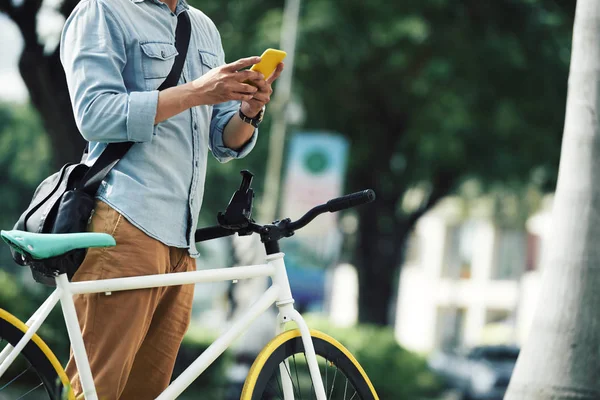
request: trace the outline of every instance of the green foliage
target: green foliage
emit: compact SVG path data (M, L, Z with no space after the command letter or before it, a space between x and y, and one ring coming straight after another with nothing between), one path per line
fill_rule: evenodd
M324 332L341 342L357 359L371 380L381 399L414 400L423 400L436 398L442 390L441 382L428 370L424 358L399 346L394 337L392 329L366 325L344 328L337 327L320 318L308 317L308 323L310 327ZM207 398L222 398L227 384L225 372L232 360L232 355L227 351L193 383L190 391L200 393ZM192 327L184 339L175 370L174 378L213 342L219 334L197 327Z
M36 110L29 105L15 105L0 103L0 228L11 229L21 213L25 210L36 187L50 173L50 145ZM28 268L21 268L14 264L7 246L2 242L0 246L0 307L7 310L25 322L41 304L49 294L49 289L33 282ZM67 360L69 347L67 334L59 307L51 312L47 321L40 329L39 334L48 344L60 360Z
M319 330L335 338L353 354L368 375L381 399L414 400L421 400L433 398L439 394L442 388L441 383L427 368L425 359L399 346L394 337L392 329L369 325L359 325L347 328L336 327L325 320L309 317L307 322L311 328Z
M502 186L518 193L529 184L547 192L554 189L556 179L564 115L571 33L575 4L545 0L511 0L488 2L469 0L347 1L313 0L302 2L294 80L294 96L302 102L307 117L301 129L337 131L347 135L351 143L346 192L370 188L376 191L378 199L372 209L358 209L360 221L356 255L350 256L361 273L362 288L377 288L370 293L360 293L360 317L384 325L386 312L376 312L386 308L393 291L389 283L402 258L401 245L421 214L468 179L477 179L487 191ZM266 45L276 45L275 25L281 18L281 3L230 0L197 3L223 30L223 41L230 60L242 55L259 54ZM407 213L401 206L406 193L416 187L424 188L426 193L420 206ZM367 261L379 266L379 272L369 275Z
M206 1L190 0L190 4L200 9L215 21L219 30L225 51L227 62L232 62L240 58L262 54L265 48L272 47L278 48L281 21L281 2L272 0L259 2L255 1ZM257 195L257 204L260 197L264 183L269 140L268 135L271 123L271 114L267 112L259 130L259 139L255 148L246 158L223 164L218 163L214 158L209 157L205 194L199 224L203 226L216 224L216 213L224 210L233 193L239 186L241 178L238 172L246 168L255 174L253 186Z
M37 310L50 294L51 289L36 283L32 279L28 268L20 268L13 273L4 268L0 268L0 308L4 309L19 319L24 322ZM46 321L40 328L38 332L39 336L45 341L55 354L59 360L66 362L68 358L69 346L69 342L67 333L60 307L56 307L51 312Z
M0 228L9 230L15 223L18 217L26 208L29 203L32 193L39 183L48 175L51 155L48 138L44 131L35 109L28 105L12 105L0 103ZM3 245L0 249L0 264L8 265L12 264L7 247Z
M295 73L295 89L308 113L304 128L331 129L347 134L353 142L349 175L364 178L349 185L355 188L377 177L381 195L400 197L405 188L423 181L431 181L440 170L446 170L456 177L476 177L487 183L516 181L528 182L537 170L537 183L551 190L555 179L563 120L572 23L574 7L561 8L551 1L535 0L517 0L488 3L468 1L380 2L314 0L303 4ZM251 1L199 2L195 4L214 19L221 33L228 60L259 53L265 48L278 45L282 3Z
M0 205L0 228L11 229L20 214L25 210L36 187L49 173L51 152L49 143L36 110L29 105L15 105L0 103ZM7 246L1 243L0 251L0 308L6 309L19 318L26 320L42 303L49 292L47 288L34 284L28 269L17 267L12 260ZM67 354L68 348L64 324L61 324L62 317L59 310L55 310L49 317L49 323L44 325L40 331L40 336L49 343L58 356Z
M216 359L214 363L203 372L201 376L197 378L189 388L189 392L200 394L202 398L213 399L220 399L225 398L228 383L226 373L227 367L231 365L232 357L230 352L226 351L223 355ZM209 331L201 328L192 326L184 338L175 365L173 376L175 378L212 344L213 341L218 337L218 333Z
M307 126L342 131L352 138L351 175L364 175L381 180L381 195L399 195L405 187L421 181L431 181L440 170L451 171L454 176L475 176L486 182L528 181L535 166L548 169L547 182L551 184L556 171L563 121L572 17L570 13L544 1L509 1L486 3L467 1L452 2L440 1L390 3L353 1L338 3L323 0L306 3L301 34L296 79L308 113Z

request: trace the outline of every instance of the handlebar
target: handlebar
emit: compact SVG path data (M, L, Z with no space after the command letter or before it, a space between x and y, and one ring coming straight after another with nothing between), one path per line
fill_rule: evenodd
M200 242L229 236L239 232L241 234L248 234L253 232L263 235L267 235L274 230L280 230L283 237L291 236L295 231L304 227L319 215L328 212L336 212L372 202L376 199L375 193L372 189L368 189L330 200L327 203L319 205L313 208L296 221L292 222L286 220L268 225L262 226L249 221L247 226L242 228L226 228L219 225L196 230L195 235L195 242Z
M194 237L196 243L224 237L230 236L236 233L236 230L227 229L220 226L214 226L210 227L198 229L196 229Z
M295 222L291 222L288 226L293 231L297 230L305 226L319 215L328 211L332 213L374 201L376 197L375 192L371 189L365 190L330 200L325 204L319 205L310 210L303 216Z
M354 193L334 199L330 200L326 203L329 212L336 212L341 210L346 209L360 205L369 203L375 200L376 196L374 191L372 189L368 189L358 192Z

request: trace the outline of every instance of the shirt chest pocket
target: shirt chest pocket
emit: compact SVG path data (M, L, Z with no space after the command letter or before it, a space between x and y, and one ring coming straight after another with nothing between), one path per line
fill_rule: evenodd
M176 48L173 44L153 42L141 43L142 57L142 67L147 90L156 90L168 75L172 68L175 58L178 53Z
M212 69L217 67L219 65L217 56L213 53L209 52L205 50L198 50L199 53L199 57L202 69L202 74L205 74Z

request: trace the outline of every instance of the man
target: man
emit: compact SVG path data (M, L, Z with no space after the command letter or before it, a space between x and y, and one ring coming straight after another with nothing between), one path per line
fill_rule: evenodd
M72 280L103 279L194 270L196 251L193 236L203 195L208 148L222 162L247 155L256 142L258 123L272 92L271 85L283 69L282 63L270 78L245 69L259 61L260 57L250 57L226 65L219 34L211 19L181 0L82 0L66 22L61 40L61 55L77 124L82 134L90 143L89 163L93 163L109 142L136 142L101 185L89 230L112 234L118 243L115 248L91 249ZM179 346L190 320L193 285L104 294L77 295L75 303L98 396L103 399L153 399L168 385ZM161 91L157 90L170 71L177 53L174 42L178 15L183 12L190 14L191 36L186 60L178 85ZM76 394L83 393L75 363L72 356L66 369Z

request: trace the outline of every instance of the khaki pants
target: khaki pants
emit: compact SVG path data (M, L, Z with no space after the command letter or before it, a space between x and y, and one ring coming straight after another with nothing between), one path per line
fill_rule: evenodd
M99 400L131 399L138 400L154 399L168 386L179 347L190 321L194 284L150 289L144 289L122 292L76 295L74 301ZM104 279L195 270L195 262L189 255L187 250L169 247L150 237L127 221L124 217L105 203L98 200L89 231L109 233L116 238L116 247L89 250L84 261L72 281ZM66 369L76 396L83 392L72 353Z

